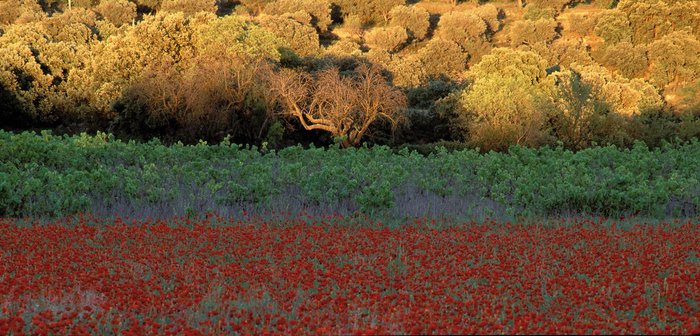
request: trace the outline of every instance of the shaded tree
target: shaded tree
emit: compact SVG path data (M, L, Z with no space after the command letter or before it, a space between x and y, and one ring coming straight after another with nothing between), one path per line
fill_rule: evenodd
M161 1L163 0L134 0L137 6L137 9L138 13L147 14L155 14L155 13L160 7Z
M646 111L661 110L664 105L664 101L657 87L644 80L636 78L629 80L596 64L584 65L572 64L572 68L580 74L583 81L593 86L600 96L610 107L611 111L619 115L627 117L637 116Z
M552 128L551 133L568 148L578 150L589 147L592 141L598 141L605 138L605 134L600 134L603 129L599 127L605 120L609 111L608 105L599 95L591 84L585 82L577 72L571 70L553 74L555 81L555 90L549 103L549 117Z
M10 26L0 38L0 81L5 90L13 94L22 107L22 112L28 118L37 122L51 123L78 112L70 103L67 94L71 87L67 81L72 72L83 67L84 60L88 58L90 46L96 37L89 26L75 20L81 18L72 12L56 15L43 21ZM89 17L85 22L90 23Z
M114 104L117 116L112 124L114 130L148 137L154 135L194 142L199 139L218 140L229 134L236 141L257 142L265 135L265 131L270 125L272 117L269 113L270 97L264 83L270 68L265 61L246 58L237 59L214 54L205 54L198 57L191 67L178 72L166 64L159 68L152 68L142 77L125 90L125 95Z
M457 43L451 41L438 38L434 38L429 41L426 46L419 50L417 54L421 61L423 70L428 77L437 78L441 76L445 76L452 79L460 79L466 69L469 55L463 51Z
M26 112L29 109L16 97L16 90L8 89L4 87L4 80L2 71L0 73L0 119L2 122L0 125L0 129L21 128L28 128L36 124L30 118L30 114Z
M643 77L648 67L647 50L646 46L635 46L627 41L606 47L602 60L605 65L610 66L616 69L627 78Z
M665 36L649 45L648 54L650 65L650 78L658 87L663 87L671 83L689 81L695 79L700 73L700 42L691 34L685 31L678 31Z
M44 73L40 63L34 56L30 45L16 43L8 45L1 42L8 35L5 35L0 38L0 72L0 87L3 88L5 96L13 97L12 100L18 102L18 107L11 109L16 111L16 114L21 114L17 118L27 119L35 121L53 121L52 110L45 102L43 106L39 106L46 96L50 94L53 77L49 74Z
M700 116L700 78L690 84L683 87L680 91L680 97L681 95L680 104L680 110L687 114L696 116Z

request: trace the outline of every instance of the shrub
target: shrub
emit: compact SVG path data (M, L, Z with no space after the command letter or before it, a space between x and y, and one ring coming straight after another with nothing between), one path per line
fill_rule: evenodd
M426 81L428 77L425 71L421 58L414 54L415 55L401 56L393 57L389 66L389 68L393 75L393 80L394 84L403 87L418 86Z
M329 1L325 0L278 0L267 4L264 8L264 13L272 15L282 15L288 13L294 13L299 11L303 11L307 13L311 16L311 25L318 28L320 32L327 32L332 22L331 15L331 5Z
M483 19L476 15L464 12L454 11L441 15L435 35L436 37L455 42L465 50L469 50L472 44L484 42L487 38L487 24Z
M372 48L376 48L390 52L396 52L402 48L408 40L409 37L405 28L396 26L386 27L375 28L367 32L364 37L366 44Z
M239 12L244 11L252 15L257 15L261 13L267 5L273 2L275 0L238 0L239 6L243 6L243 8L235 8Z
M592 85L583 81L578 73L574 71L565 71L552 74L555 78L556 88L554 93L551 97L549 115L550 123L552 127L552 134L568 148L577 150L588 148L594 140L604 138L604 134L600 134L601 127L598 127L609 112L607 103L601 99Z
M160 7L161 11L172 12L182 12L189 15L194 14L200 12L206 12L214 14L217 11L216 0L163 0Z
M319 37L316 31L313 27L299 23L295 20L286 17L280 16L261 15L258 19L260 26L268 30L287 42L290 48L297 54L301 56L309 56L318 54L320 50Z
M373 64L385 67L389 66L391 63L393 58L391 53L383 49L372 49L362 55Z
M604 40L606 44L616 44L622 42L632 42L632 32L631 24L626 13L616 9L608 10L604 12L599 16L598 21L593 31Z
M345 56L357 54L361 53L360 46L359 44L353 41L349 40L340 40L335 42L326 48L326 53L333 55L341 56Z
M569 29L570 31L579 35L584 36L592 35L596 25L598 19L597 15L589 13L573 13L569 15Z
M659 110L663 108L664 102L657 88L645 80L639 79L635 79L629 80L621 77L598 65L593 64L584 66L576 64L572 64L572 68L580 74L583 81L593 86L600 96L610 107L611 111L622 116L628 117L639 115L644 111Z
M632 42L636 44L648 43L658 38L671 32L673 27L671 21L668 19L670 12L666 2L658 0L621 0L618 4L617 9L626 14L629 20L632 31Z
M434 38L429 41L427 45L417 52L423 66L423 70L429 77L438 77L442 75L455 79L459 79L466 69L469 55L463 51L457 43L439 38Z
M528 5L526 9L525 13L523 17L524 19L534 21L545 19L546 20L551 20L555 19L558 13L556 9L552 7L543 7Z
M397 6L406 4L406 0L334 0L333 3L337 5L345 17L352 15L356 15L360 20L363 25L381 24L389 21L389 13L391 9Z
M676 82L689 81L695 79L700 73L700 42L692 35L685 31L680 31L669 34L650 44L648 50L648 55L650 63L650 77L654 84L660 87Z
M136 19L137 11L136 3L125 0L103 0L95 9L98 14L103 18L107 20L116 26L120 26L131 23Z
M470 143L485 150L503 150L512 145L538 146L549 142L546 126L547 118L540 105L552 88L552 84L547 78L545 60L535 53L498 48L484 58L470 70L469 76L473 81L472 85L462 93L461 102L464 109L456 121L466 133Z
M492 4L488 3L477 7L473 10L473 13L483 19L487 24L489 31L493 33L500 31L502 27L501 18L505 15L502 9L499 8Z
M430 13L424 9L413 6L398 6L391 9L389 13L390 21L390 25L405 28L411 39L419 41L425 39L430 27Z
M20 4L19 0L8 0L0 2L0 26L9 24L14 23L15 20L20 17L21 13L20 8Z
M607 65L611 66L620 71L621 74L630 79L643 76L647 69L648 65L646 46L635 46L628 42L621 42L621 43L606 47L602 61Z
M569 67L572 63L587 64L595 63L588 50L588 45L581 39L557 39L549 45L544 45L544 52L540 53L544 58L546 56L550 65L559 65L563 67Z
M523 44L528 45L532 45L541 42L548 44L555 40L559 36L557 31L558 23L552 19L540 19L536 21L525 20L517 21L511 26L510 36L511 46L515 47Z

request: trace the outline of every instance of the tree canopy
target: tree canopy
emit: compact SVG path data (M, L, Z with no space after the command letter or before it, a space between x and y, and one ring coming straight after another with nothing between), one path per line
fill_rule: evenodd
M513 144L536 146L560 142L577 149L605 142L626 145L638 139L656 145L662 140L690 139L700 133L700 113L695 102L700 70L700 3L693 0L547 1L351 0L72 0L70 7L65 0L0 0L0 129L51 128L68 132L107 130L136 138L163 137L173 141L222 140L227 134L240 142L258 144L272 138L288 144L296 142L328 144L332 137L346 137L345 145L356 145L364 141L397 145L404 142L461 141L486 149L504 149ZM332 119L317 106L344 106L353 113L332 112L343 120ZM378 109L358 108L370 97L387 106ZM294 100L301 114L284 97L295 92L307 95ZM360 95L359 83L370 83L374 88ZM332 101L331 96L344 98L347 102ZM324 89L343 90L330 94Z

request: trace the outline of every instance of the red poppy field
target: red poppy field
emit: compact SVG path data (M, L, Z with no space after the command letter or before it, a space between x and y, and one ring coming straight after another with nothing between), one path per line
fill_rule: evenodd
M700 332L700 226L698 222L632 225L625 227L584 220L543 225L488 222L453 225L432 221L417 221L389 226L367 220L299 217L280 220L209 218L195 222L180 218L164 221L110 221L84 217L72 217L51 223L37 224L0 219L0 334L183 334L411 334L458 333L500 334L563 333L614 334L688 334Z

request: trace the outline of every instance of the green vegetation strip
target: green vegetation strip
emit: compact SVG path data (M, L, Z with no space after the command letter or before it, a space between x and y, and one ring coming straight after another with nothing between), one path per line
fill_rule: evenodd
M429 200L435 205L444 200L444 208L434 207L440 213L454 211L454 204L459 204L462 215L480 207L483 214L500 209L509 216L546 216L568 214L620 215L633 214L658 218L695 216L700 206L700 142L695 141L681 145L666 145L653 150L640 143L629 149L602 147L573 152L559 148L528 149L514 146L508 152L483 154L468 150L449 152L444 150L425 156L406 149L396 152L387 147L351 149L290 147L275 152L224 143L219 145L166 146L155 140L147 143L123 142L103 133L92 136L54 136L49 132L16 134L0 131L0 217L54 216L105 209L118 210L120 206L149 208L167 205L185 210L212 211L227 207L298 210L308 207L326 205L330 209L367 213L387 211L410 213L409 205Z

